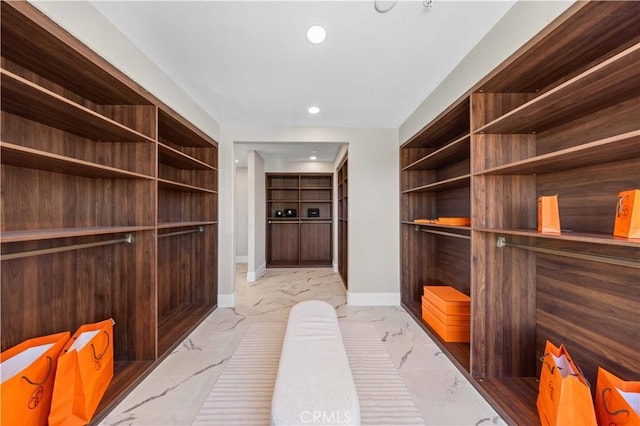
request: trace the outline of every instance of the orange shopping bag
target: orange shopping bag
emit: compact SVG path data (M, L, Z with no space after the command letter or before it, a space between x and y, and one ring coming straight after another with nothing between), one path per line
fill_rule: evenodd
M83 325L74 334L65 346L59 359L49 417L49 425L85 425L91 420L113 376L113 320L109 319L97 323Z
M0 354L0 374L1 384L0 391L1 395L0 404L1 411L0 424L5 425L46 425L50 407L58 358L59 354L69 339L70 332L64 332L27 340L5 351Z
M599 368L598 370L595 407L598 425L615 426L640 426L640 381L624 381L603 369Z
M538 413L543 426L556 425L563 426L567 425L596 426L596 421L594 408L589 385L579 369L574 362L563 345L558 348L547 340L544 355L541 359L542 364L537 402Z
M558 203L558 195L552 196L538 196L538 232L546 234L561 234Z
M640 239L640 190L635 190L623 191L618 194L614 231L614 236L618 236L633 239Z

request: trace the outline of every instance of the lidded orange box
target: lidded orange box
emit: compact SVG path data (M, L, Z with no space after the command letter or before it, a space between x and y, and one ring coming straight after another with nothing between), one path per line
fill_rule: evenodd
M466 325L446 325L444 322L440 321L432 311L423 307L422 312L422 317L435 331L445 342L470 342L470 324L468 321Z
M423 295L422 300L422 309L430 311L434 316L446 326L462 326L464 325L469 326L470 322L470 314L456 315L448 315L443 312L439 309L425 297Z
M450 286L424 286L424 297L438 309L447 315L470 315L470 297Z

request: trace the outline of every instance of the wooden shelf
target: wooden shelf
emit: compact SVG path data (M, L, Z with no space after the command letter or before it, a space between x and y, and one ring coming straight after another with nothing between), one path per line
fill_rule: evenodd
M153 230L154 226L99 226L95 227L85 227L73 228L51 229L27 230L0 232L0 243L9 243L44 240L98 235L114 234L138 232L142 231Z
M305 222L312 223L318 221L330 221L333 219L330 217L325 217L327 218L319 217L300 217L301 222Z
M161 189L180 192L212 193L213 194L217 193L216 191L194 186L164 179L158 178L158 187Z
M267 266L269 267L278 268L299 267L298 259L292 259L288 260L281 260L269 261Z
M3 164L9 164L15 166L35 169L86 177L94 178L117 179L153 179L153 177L120 169L89 162L59 155L0 141L0 148Z
M189 123L175 114L164 110L164 108L158 108L158 133L160 141L168 140L177 145L185 147L201 147L210 148L216 146L215 142L205 134L194 127Z
M578 146L499 166L476 173L478 175L500 175L533 174L551 173L576 168L592 165L624 160L637 156L640 151L640 129Z
M300 204L318 203L332 203L332 201L330 200L299 200Z
M185 227L205 226L217 224L217 221L192 221L188 222L174 222L158 223L157 228L160 229L167 229Z
M322 260L311 260L301 259L300 262L300 266L309 267L331 267L332 265L331 261L330 259Z
M427 170L432 169L447 163L454 163L469 158L470 134L467 134L462 137L427 155L403 168L402 171L421 170Z
M470 104L469 97L466 96L455 104L450 107L429 123L410 140L401 146L404 148L437 148L443 146L446 142L458 139L469 133L470 125Z
M301 186L298 188L301 190L332 190L332 187L320 186L321 187Z
M636 78L640 65L640 44L637 44L545 93L508 113L503 115L478 129L475 133L498 134L509 134L538 133L557 126L606 107L632 98L640 94L640 79Z
M565 231L559 235L537 233L537 230L519 229L507 229L485 228L473 228L473 230L483 232L496 234L511 235L548 239L569 241L612 246L640 247L640 242L634 242L624 238L611 235L601 234L581 233L577 232Z
M85 107L75 103L67 99L3 69L0 68L2 97L2 110L71 133L98 141L118 142L154 142L153 140L138 132L124 126Z
M161 316L158 320L158 353L162 354L171 349L177 343L181 342L199 321L203 319L215 309L215 306L191 304L181 304L175 308L169 313Z
M267 190L294 190L298 191L299 189L299 187L297 186L293 187L273 186L271 187L267 187Z
M158 157L160 162L176 168L191 170L216 170L216 168L168 146L158 142Z
M469 226L443 225L445 224L426 224L418 223L411 221L401 221L402 224L404 224L422 227L427 227L451 229L461 230L465 230L470 231L472 228Z
M520 425L529 425L531 426L540 425L540 421L536 405L539 385L536 377L496 377L494 378L478 378L472 381L475 387L479 389L489 400L490 404L509 424Z
M433 183L414 188L407 189L402 191L402 194L406 194L420 192L435 192L466 187L470 185L470 173L465 175Z

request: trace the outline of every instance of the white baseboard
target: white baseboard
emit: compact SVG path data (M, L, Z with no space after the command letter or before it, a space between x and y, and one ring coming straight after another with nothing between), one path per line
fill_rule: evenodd
M400 292L380 293L356 293L347 291L347 304L351 306L400 306Z
M251 271L247 272L247 282L254 282L264 274L266 270L266 262L264 262L255 270L257 271Z
M333 264L333 272L339 272L338 265L337 261L336 263L335 261Z
M235 259L235 263L237 264L241 264L248 263L248 256L236 256Z
M223 308L230 307L234 307L235 305L235 293L231 293L233 294L218 294L218 307Z

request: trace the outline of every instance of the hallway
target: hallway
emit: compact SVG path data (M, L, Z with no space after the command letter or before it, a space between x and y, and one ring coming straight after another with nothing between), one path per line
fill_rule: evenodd
M218 308L180 345L103 421L103 425L190 425L251 324L271 322L286 322L291 306L300 301L314 299L323 300L335 306L340 322L368 322L374 325L393 363L428 425L481 425L504 424L502 420L458 371L411 317L401 307L351 307L346 305L346 294L339 276L330 269L268 269L263 277L252 283L246 283L246 264L236 268L236 308Z

